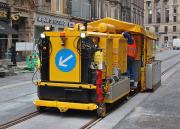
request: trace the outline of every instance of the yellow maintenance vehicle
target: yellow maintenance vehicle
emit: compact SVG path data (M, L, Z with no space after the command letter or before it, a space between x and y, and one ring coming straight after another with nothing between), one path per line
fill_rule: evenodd
M39 100L35 100L34 103L39 109L43 109L45 107L57 107L62 113L69 109L88 110L92 111L97 110L98 116L104 117L106 112L106 104L111 104L124 97L129 95L131 90L130 85L130 80L126 73L127 73L127 41L121 33L125 31L132 33L137 43L138 54L136 58L135 69L136 79L139 83L139 87L141 91L151 90L156 86L160 85L161 81L161 70L160 62L155 60L155 44L156 36L153 34L147 31L142 27L138 25L120 21L109 18L106 18L89 23L86 25L76 24L74 28L65 28L64 31L60 32L45 31L41 36L41 41L39 44L39 49L41 80L37 84L38 94Z

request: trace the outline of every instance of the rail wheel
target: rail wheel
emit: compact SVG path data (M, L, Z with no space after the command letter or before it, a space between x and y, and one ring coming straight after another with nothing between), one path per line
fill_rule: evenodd
M107 109L105 104L100 104L97 110L97 116L100 117L104 118L106 115Z

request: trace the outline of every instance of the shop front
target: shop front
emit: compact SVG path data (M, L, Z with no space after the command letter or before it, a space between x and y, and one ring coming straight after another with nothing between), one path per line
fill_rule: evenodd
M70 21L69 18L62 17L58 16L55 16L47 14L38 13L36 14L35 15L34 32L34 37L36 42L39 38L40 34L44 31L44 27L45 25L49 25L52 26L53 31L61 31L66 27L68 27Z
M11 47L11 42L13 41L9 38L9 34L10 35L18 33L12 28L11 29L10 22L10 8L8 4L0 2L0 60L3 59L7 58L6 57L6 54L5 54L10 47Z

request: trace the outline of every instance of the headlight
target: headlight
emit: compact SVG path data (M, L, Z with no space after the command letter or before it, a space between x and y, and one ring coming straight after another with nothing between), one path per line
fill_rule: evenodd
M40 38L44 39L46 37L44 33L41 33L40 36Z
M45 31L51 31L52 30L52 26L50 25L51 26L45 25L44 28Z
M81 33L80 36L82 38L86 38L86 33Z

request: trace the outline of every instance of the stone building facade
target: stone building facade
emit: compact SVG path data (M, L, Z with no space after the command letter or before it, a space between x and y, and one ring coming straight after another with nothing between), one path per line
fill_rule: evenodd
M131 22L134 23L142 25L144 24L144 0L131 0Z
M8 38L12 32L13 31L10 27L10 6L7 4L3 2L5 1L0 1L0 59L5 58L5 55L6 49L9 43Z
M91 2L91 10L92 20L100 19L105 17L109 17L124 21L130 22L138 24L143 25L144 13L144 0L90 0Z
M27 42L34 43L38 41L40 35L43 31L45 25L51 25L54 31L58 31L63 30L64 27L71 26L78 22L88 22L94 20L100 19L105 17L109 17L124 21L131 22L139 24L143 24L141 19L143 18L143 9L142 4L138 5L144 0L0 0L2 2L6 4L10 7L10 16L8 24L14 28L17 32L16 36L15 34L10 34L6 37L8 40L3 49L6 51L14 44L17 42Z
M146 29L147 29L153 32L156 32L159 37L159 46L167 46L172 45L173 39L180 38L180 15L179 17L180 11L180 0L145 0L144 4L145 12L145 17L144 21Z
M38 41L40 35L44 30L44 25L51 25L55 31L62 30L63 30L64 27L68 26L70 19L70 14L69 10L67 10L69 0L18 0L0 0L1 3L7 4L10 8L10 10L9 25L16 30L17 34L16 35L9 33L6 37L7 40L3 48L3 53L6 53L10 47L14 44L18 42L25 42L34 43ZM23 53L19 53L23 55L25 54ZM0 49L1 47L3 45L0 45ZM0 58L1 60L1 55Z

